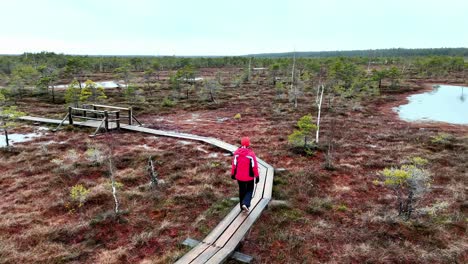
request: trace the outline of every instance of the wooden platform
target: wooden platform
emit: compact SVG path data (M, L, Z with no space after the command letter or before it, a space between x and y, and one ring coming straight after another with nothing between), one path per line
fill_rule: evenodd
M260 176L260 180L255 189L249 214L241 211L238 203L215 228L195 247L175 263L221 263L227 260L242 240L266 207L271 199L274 173L274 168L262 160L258 158ZM206 137L171 131L158 130L142 127L121 124L121 129L132 131L146 133L161 136L180 138L199 141L216 146L229 152L234 152L238 147L211 137ZM20 118L21 120L46 123L59 124L61 120L25 116ZM74 125L98 128L100 122L92 121L85 122L74 122ZM63 123L68 125L68 122Z

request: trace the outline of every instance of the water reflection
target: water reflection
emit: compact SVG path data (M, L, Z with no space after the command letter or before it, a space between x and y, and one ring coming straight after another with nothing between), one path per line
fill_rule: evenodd
M461 87L461 94L459 98L461 102L465 102L464 88L466 87Z
M405 105L400 106L395 109L399 114L400 118L409 121L437 121L458 124L468 124L468 103L466 100L466 92L464 91L467 87L440 85L436 85L432 91L420 94L413 95L408 97L409 103Z
M16 143L24 142L32 140L33 138L41 136L41 133L28 133L26 134L8 134L9 142L10 145L14 145ZM0 147L5 147L6 145L6 139L4 133L4 131L1 131L0 134Z

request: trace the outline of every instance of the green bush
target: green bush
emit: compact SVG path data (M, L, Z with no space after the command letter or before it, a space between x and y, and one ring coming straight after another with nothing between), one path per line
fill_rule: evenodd
M162 107L172 107L176 105L176 103L172 100L168 98L164 98L164 99L161 104Z
M306 211L308 213L314 215L320 215L327 211L331 210L333 207L333 205L330 199L331 198L325 197L327 198L321 198L315 197L310 200L307 206Z
M71 201L71 203L69 203L65 204L65 206L69 211L71 213L75 212L75 210L80 208L83 206L90 191L81 184L77 184L72 187L69 194Z
M317 131L317 126L313 122L311 115L307 115L302 117L298 120L297 125L298 129L295 129L292 134L288 135L288 140L294 148L299 149L303 151L308 155L312 155L316 146L313 137L313 132Z
M427 160L420 157L414 157L410 159L410 164L403 165L398 168L386 168L379 173L383 177L383 181L375 181L376 184L381 184L390 188L394 191L397 197L398 210L398 214L408 220L413 212L418 200L422 195L423 193L427 192L430 186L430 173L422 167L428 164Z
M344 212L348 210L348 207L346 205L342 204L340 205L333 206L335 207L333 208L337 211Z
M446 133L440 133L432 137L431 138L431 142L433 145L437 145L447 147L452 145L454 140L454 136L450 134Z

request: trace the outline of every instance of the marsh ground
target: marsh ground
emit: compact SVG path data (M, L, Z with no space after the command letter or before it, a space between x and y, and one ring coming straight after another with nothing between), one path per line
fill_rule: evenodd
M136 106L137 116L149 127L172 130L219 138L234 145L241 136L251 136L253 150L273 167L287 169L275 175L274 199L287 200L290 205L270 208L262 215L242 245L242 252L254 256L256 263L464 263L468 257L466 185L468 177L468 127L443 124L412 124L399 120L390 108L403 101L407 94L423 89L422 81L435 82L448 80L411 80L403 85L405 92L383 93L376 97L353 100L336 98L325 105L321 130L321 146L312 157L295 153L286 141L299 117L309 113L316 114L314 91L304 91L297 109L260 76L252 83L235 88L228 85L217 93L217 103L208 102L198 91L191 91L188 99L182 98L172 107L161 105L161 99L175 94L163 84L158 91L145 91L146 101ZM201 239L235 203L228 199L236 195L236 187L228 175L230 157L214 148L198 143L131 133L115 133L89 138L90 131L77 128L68 128L54 134L50 133L38 139L15 146L12 150L1 150L0 186L4 195L0 204L0 259L4 262L31 262L122 263L126 262L169 263L188 250L178 245L187 237ZM386 167L397 166L414 156L424 157L430 161L429 168L433 180L431 189L420 202L412 220L404 221L397 216L395 196L391 190L374 184L380 170ZM118 181L122 183L120 194L122 213L117 219L112 213L113 202L109 186L107 162L94 162L88 155L90 149L99 149L105 157L109 146L113 146L113 160ZM62 116L64 107L33 98L25 98L19 102L20 108L31 115ZM82 184L91 191L82 207L70 210L70 189L77 184ZM145 166L150 155L157 161L157 171L164 182L153 191L147 188L149 180ZM125 103L121 91L109 91L108 102L114 104ZM331 156L333 170L325 167L326 147L331 141L333 145ZM449 139L441 143L433 141L442 133L450 134ZM223 75L227 80L237 73L234 68ZM431 215L428 211L443 203L443 207ZM26 131L32 126L23 126L15 130ZM233 118L238 112L242 118Z

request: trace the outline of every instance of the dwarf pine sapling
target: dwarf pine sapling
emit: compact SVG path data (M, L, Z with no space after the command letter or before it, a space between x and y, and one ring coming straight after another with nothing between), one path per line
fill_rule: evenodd
M295 147L299 147L303 149L307 154L312 154L312 148L315 144L313 140L313 133L317 128L312 119L312 117L310 114L300 118L297 124L298 129L294 130L293 133L288 136L288 141Z
M394 191L397 197L398 214L406 220L409 220L420 197L429 190L430 184L430 173L423 167L428 164L428 160L418 157L412 157L410 164L403 165L398 168L386 168L379 173L383 176L383 182L376 181L377 183L381 183Z

